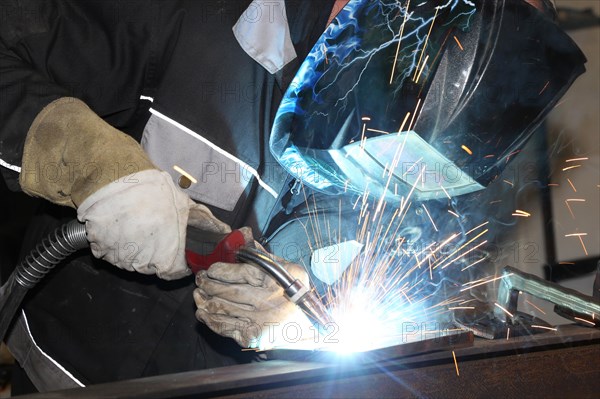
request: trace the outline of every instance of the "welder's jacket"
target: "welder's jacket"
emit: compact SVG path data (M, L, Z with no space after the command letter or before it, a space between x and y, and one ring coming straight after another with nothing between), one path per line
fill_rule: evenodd
M9 187L18 191L18 173L46 173L43 166L34 171L20 170L24 139L31 123L43 107L59 97L72 96L80 98L109 123L141 141L155 163L178 179L174 164L201 179L187 190L192 198L210 205L216 216L235 227L250 224L258 236L273 228L268 223L290 206L290 180L271 156L267 146L271 125L280 100L298 66L324 29L334 0L286 0L285 15L274 18L288 23L261 34L274 35L284 34L288 45L274 60L261 58L261 47L253 48L252 35L260 38L261 33L245 31L281 9L271 3L270 8L257 9L251 0L153 1L2 1L1 5L0 56L0 170ZM48 389L223 365L243 360L243 354L231 341L215 335L195 320L191 278L174 282L160 281L155 277L124 272L82 253L67 264L59 266L30 296L10 338L11 349L39 388ZM28 234L29 247L61 223L76 216L72 210L45 204ZM235 37L232 27L244 19L252 25L238 26Z

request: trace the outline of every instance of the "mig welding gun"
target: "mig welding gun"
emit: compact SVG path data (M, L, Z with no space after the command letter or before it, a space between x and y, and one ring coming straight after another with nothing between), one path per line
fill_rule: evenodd
M206 232L188 225L186 237L186 258L188 265L194 274L207 269L216 262L239 263L247 263L260 268L276 280L289 300L301 308L316 326L324 329L331 322L326 310L316 294L308 287L289 273L282 264L261 250L247 244L243 233L239 230L235 230L228 234L218 234ZM37 245L15 269L7 281L0 289L0 339L4 339L6 333L28 290L32 288L59 263L73 253L89 246L86 236L85 225L73 220L60 227Z

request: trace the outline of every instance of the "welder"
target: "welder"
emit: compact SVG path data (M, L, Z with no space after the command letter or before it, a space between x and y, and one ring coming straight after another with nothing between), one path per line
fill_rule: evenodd
M302 317L273 281L252 265L217 263L196 278L197 287L191 301L193 285L184 257L186 224L214 233L227 233L232 227L251 226L248 242L276 233L293 243L298 224L293 221L301 210L296 179L272 144L271 130L280 102L303 61L346 0L154 2L133 1L96 3L48 1L3 2L0 56L0 115L0 166L8 187L46 200L34 218L25 238L26 250L61 223L76 216L86 226L93 256L81 253L56 270L30 295L6 342L38 391L246 362L253 356L220 336L233 338L242 346L254 345L247 329ZM537 22L548 18L520 0L506 2L535 15ZM307 282L307 273L296 264L287 265L292 274ZM319 187L314 188L315 201L328 203ZM284 255L286 251L273 245L270 250Z

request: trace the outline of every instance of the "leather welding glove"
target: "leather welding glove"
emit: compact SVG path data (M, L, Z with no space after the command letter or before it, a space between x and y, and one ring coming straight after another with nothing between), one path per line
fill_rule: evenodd
M124 269L157 276L164 279L176 279L189 274L184 254L186 226L188 222L204 230L225 233L230 231L230 227L216 219L206 207L196 204L184 193L177 188L168 174L156 169L140 146L134 139L112 127L100 118L81 101L74 98L61 98L46 106L35 119L27 135L22 162L20 184L24 192L59 204L76 208L78 219L85 224L93 255Z
M318 339L318 333L304 313L284 295L283 290L273 278L254 265L246 264L215 263L206 271L199 272L196 276L196 283L198 287L194 292L194 298L197 308L196 317L215 332L223 336L233 338L241 347L265 349ZM305 270L301 266L273 257L279 262L296 278L309 288L309 279ZM242 228L247 244L253 243L251 229ZM261 250L259 243L254 243Z

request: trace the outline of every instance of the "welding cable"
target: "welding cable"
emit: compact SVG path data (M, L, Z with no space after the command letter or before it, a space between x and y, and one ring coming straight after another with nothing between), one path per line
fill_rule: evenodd
M0 289L0 341L3 340L14 316L19 309L22 301L29 289L33 288L47 274L58 264L73 253L89 246L86 236L85 225L73 220L61 226L41 241L24 259L15 269L5 284Z

